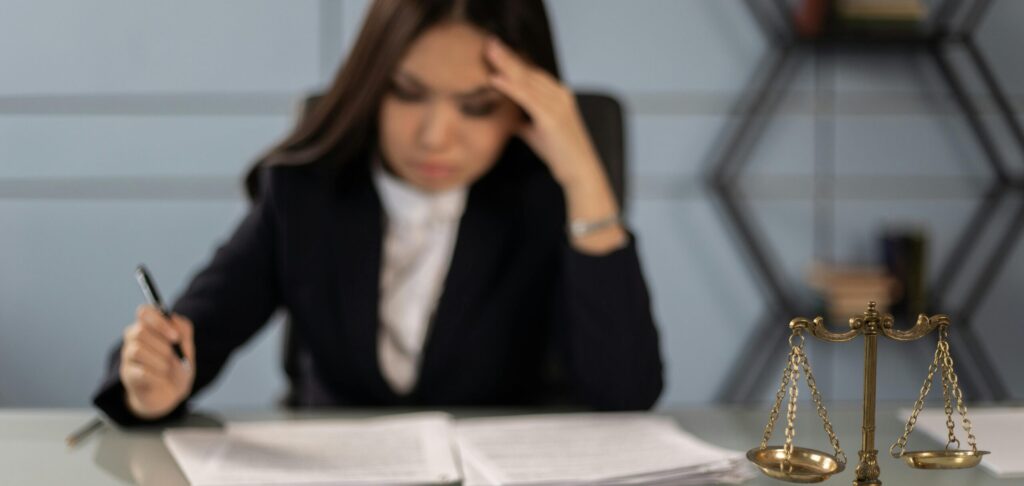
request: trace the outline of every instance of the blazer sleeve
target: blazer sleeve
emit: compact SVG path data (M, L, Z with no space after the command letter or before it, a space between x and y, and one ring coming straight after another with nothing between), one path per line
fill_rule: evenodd
M588 405L600 410L640 410L652 407L663 389L663 373L658 334L652 315L647 287L640 266L634 238L630 233L628 243L623 247L601 256L588 255L576 250L563 240L560 286L555 307L558 319L562 322L560 339L569 377L579 397Z
M110 353L105 377L93 400L94 404L112 420L122 426L162 423L180 418L186 413L189 400L213 381L232 352L244 343L264 325L281 301L275 258L278 233L276 206L280 184L273 181L273 169L264 169L260 175L261 195L226 243L218 248L211 262L194 277L187 289L173 307L173 311L189 318L193 323L196 354L196 376L190 395L174 410L165 417L154 420L142 420L131 413L126 404L124 386L119 377L121 342Z

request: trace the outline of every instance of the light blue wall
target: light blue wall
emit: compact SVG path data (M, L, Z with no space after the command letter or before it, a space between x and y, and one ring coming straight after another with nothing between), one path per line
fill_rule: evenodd
M181 1L165 5L118 0L5 0L0 17L0 406L84 406L99 377L105 352L131 318L140 296L131 275L135 263L147 262L168 295L176 295L244 213L239 177L254 157L287 131L296 101L328 80L357 32L366 1ZM701 175L722 127L736 120L729 109L767 47L738 0L549 0L563 72L574 88L607 90L620 97L628 109L631 188L630 211L652 292L668 367L668 386L661 404L704 403L712 399L764 307L757 284L702 185ZM835 92L836 242L830 252L848 262L873 259L875 234L884 222L913 222L925 226L933 237L931 268L945 256L986 180L983 157L935 70L923 57L909 52L875 56L846 53L821 61L803 63L753 155L746 187L759 222L790 280L801 279L814 252L811 195L816 88L824 86ZM1017 348L1024 338L1019 295L1024 281L1024 248L1018 245L981 309L976 327L1019 399L1024 395L1024 365ZM276 321L241 351L202 402L210 407L268 407L285 388L279 365L279 326ZM1024 2L999 0L983 24L980 39L1019 108L1024 95L1024 63L1019 63ZM880 398L913 398L929 358L927 346L882 345ZM857 399L860 386L844 387L860 369L860 350L851 345L812 348L819 379L831 397ZM1023 154L1006 149L1010 162L1021 171Z

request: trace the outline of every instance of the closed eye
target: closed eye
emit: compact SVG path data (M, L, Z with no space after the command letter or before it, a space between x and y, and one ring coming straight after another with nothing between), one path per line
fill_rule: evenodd
M461 105L461 110L465 115L473 117L485 117L494 113L498 107L498 101L494 100L484 100L486 101L466 102Z
M396 97L398 100L408 102L416 102L423 101L426 97L422 90L415 89L403 86L399 83L393 81L389 87L389 93Z

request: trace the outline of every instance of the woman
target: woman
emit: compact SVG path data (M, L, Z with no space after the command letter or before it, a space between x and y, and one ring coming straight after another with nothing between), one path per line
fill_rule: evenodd
M248 216L176 303L171 320L142 305L111 358L110 373L93 401L111 418L125 426L181 416L189 398L211 382L233 351L259 330L278 307L286 308L304 357L289 372L298 405L505 405L542 403L554 390L597 409L645 409L654 403L662 389L662 369L657 336L633 240L619 220L617 204L569 90L560 83L546 14L540 0L378 0L372 5L356 43L329 91L286 139L262 158L246 180L253 204ZM560 365L567 383L554 383L550 363ZM189 362L182 364L172 352L172 343L180 343Z

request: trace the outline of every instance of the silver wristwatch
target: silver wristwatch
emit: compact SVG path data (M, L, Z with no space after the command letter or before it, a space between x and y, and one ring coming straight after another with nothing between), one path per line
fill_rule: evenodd
M596 220L589 220L575 219L571 221L568 226L568 233L574 238L580 238L615 225L621 223L621 217L617 214L608 217Z

